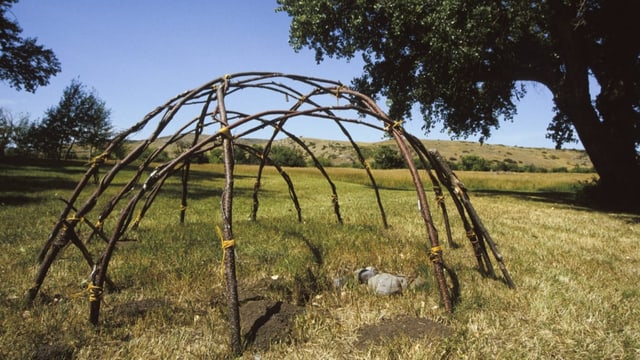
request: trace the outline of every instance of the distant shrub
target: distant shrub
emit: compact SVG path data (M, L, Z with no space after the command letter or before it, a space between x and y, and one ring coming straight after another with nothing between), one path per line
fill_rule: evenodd
M301 150L297 148L293 148L285 146L273 146L269 154L270 157L273 161L275 163L282 166L297 167L305 167L306 163L303 154Z
M582 167L579 165L574 165L576 166L572 169L571 170L572 173L588 173L595 172L594 168L592 167Z
M460 167L461 170L472 171L491 171L491 165L490 161L478 156L474 155L461 156Z
M374 153L374 160L373 167L377 169L387 169L402 168L406 166L403 159L399 152L395 149L389 146L382 146Z

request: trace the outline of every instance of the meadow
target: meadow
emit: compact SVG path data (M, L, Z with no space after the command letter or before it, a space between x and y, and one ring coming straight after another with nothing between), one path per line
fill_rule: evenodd
M265 172L257 221L249 220L256 167L237 166L233 207L239 285L244 314L264 314L243 327L246 344L244 359L640 359L640 215L597 211L574 199L582 186L594 180L595 174L561 173L457 173L468 188L473 203L503 255L517 288L511 290L500 280L481 276L468 240L451 202L447 200L455 242L460 246L453 248L446 245L442 215L431 205L447 264L461 284L452 314L447 314L441 306L428 254L429 248L424 226L416 208L416 198L407 170L375 170L390 227L384 229L366 173L357 169L331 168L329 172L337 187L344 225L336 224L329 184L312 168L287 169L300 200L303 221L299 223L284 180L273 170ZM26 308L22 300L35 275L38 254L64 205L60 198L67 197L86 168L79 164L0 164L0 359L62 358L85 359L205 359L229 358L229 350L220 243L215 230L220 221L221 165L194 165L185 224L179 224L180 176L171 177L137 230L129 232L112 259L108 272L118 289L105 293L99 327L88 324L89 302L84 290L90 270L75 247L69 246L53 265L33 306ZM350 278L354 270L367 266L421 280L398 296L377 297L364 286L348 280L342 288L333 287L335 277ZM96 259L104 245L94 238L87 246ZM128 169L116 181L123 184L134 171ZM270 319L281 322L268 332ZM286 318L271 310L274 303ZM90 229L80 226L81 236ZM403 327L423 331L402 331Z

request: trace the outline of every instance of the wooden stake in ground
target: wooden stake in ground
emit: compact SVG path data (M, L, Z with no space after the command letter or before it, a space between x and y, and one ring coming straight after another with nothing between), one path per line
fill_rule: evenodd
M234 182L234 169L233 140L230 134L224 104L224 92L228 85L228 79L225 78L224 86L220 86L217 90L217 98L221 123L223 127L219 130L223 137L223 148L224 160L225 186L221 200L221 207L223 224L222 231L222 248L224 259L224 271L226 283L226 293L228 309L230 338L232 350L234 354L239 355L242 353L242 346L240 332L240 326L239 305L235 261L235 243L232 228L232 206Z

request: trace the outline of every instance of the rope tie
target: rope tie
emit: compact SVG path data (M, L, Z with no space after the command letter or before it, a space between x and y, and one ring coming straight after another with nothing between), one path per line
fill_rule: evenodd
M108 157L108 154L106 153L101 153L100 155L96 156L90 160L87 164L93 167L99 166L99 165L103 164Z
M387 124L389 125L385 126L385 131L389 131L392 129L396 129L401 127L404 121L401 119L396 121L392 124Z
M364 163L364 166L366 170L371 170L371 167L369 163L366 160L362 163Z
M341 90L347 88L343 85L341 85L335 89L336 103L338 106L339 104L340 92Z
M92 302L100 301L100 299L103 293L103 288L99 286L95 285L91 282L89 282L88 285L87 290L89 294L89 301Z
M139 211L136 217L133 222L133 226L135 226L139 225L140 221L141 221L142 215L141 211Z
M308 96L302 95L304 96L301 96L295 106L296 107L297 107L301 105L306 101L307 97Z
M218 133L226 137L230 137L230 130L228 126L224 126L218 130Z
M434 262L439 261L442 252L442 248L439 244L438 246L432 247L430 250L429 256L431 261Z
M66 219L69 222L78 222L80 223L84 222L84 217L78 217L75 215L72 216Z
M231 239L227 240L225 240L221 229L219 226L216 226L216 231L221 241L222 253L221 267L220 270L221 275L224 275L224 271L225 255L226 249L231 248L235 246L235 240Z
M480 242L478 237L477 236L477 235L473 229L471 229L466 232L466 234L467 236L474 247L478 246L479 242Z
M186 211L187 207L187 205L181 205L180 208L181 211Z
M436 201L439 205L440 204L444 203L445 198L444 195L440 195L436 196Z

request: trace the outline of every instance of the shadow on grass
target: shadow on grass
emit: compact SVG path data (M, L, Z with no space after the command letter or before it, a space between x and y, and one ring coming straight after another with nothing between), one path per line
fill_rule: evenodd
M587 197L581 196L579 192L563 191L538 191L534 192L520 191L496 190L490 190L485 189L481 190L473 190L469 192L473 202L474 194L482 196L506 196L522 200L533 201L551 204L568 206L577 210L597 212L604 212L621 215L625 217L624 221L631 223L640 223L640 214L636 214L617 210L605 207L593 201L589 201Z
M533 192L505 190L496 190L485 189L481 190L470 190L469 193L472 198L474 193L484 196L507 196L524 200L535 201L553 204L561 204L579 207L583 207L586 205L580 203L576 198L576 194L573 192L549 191L537 191Z

